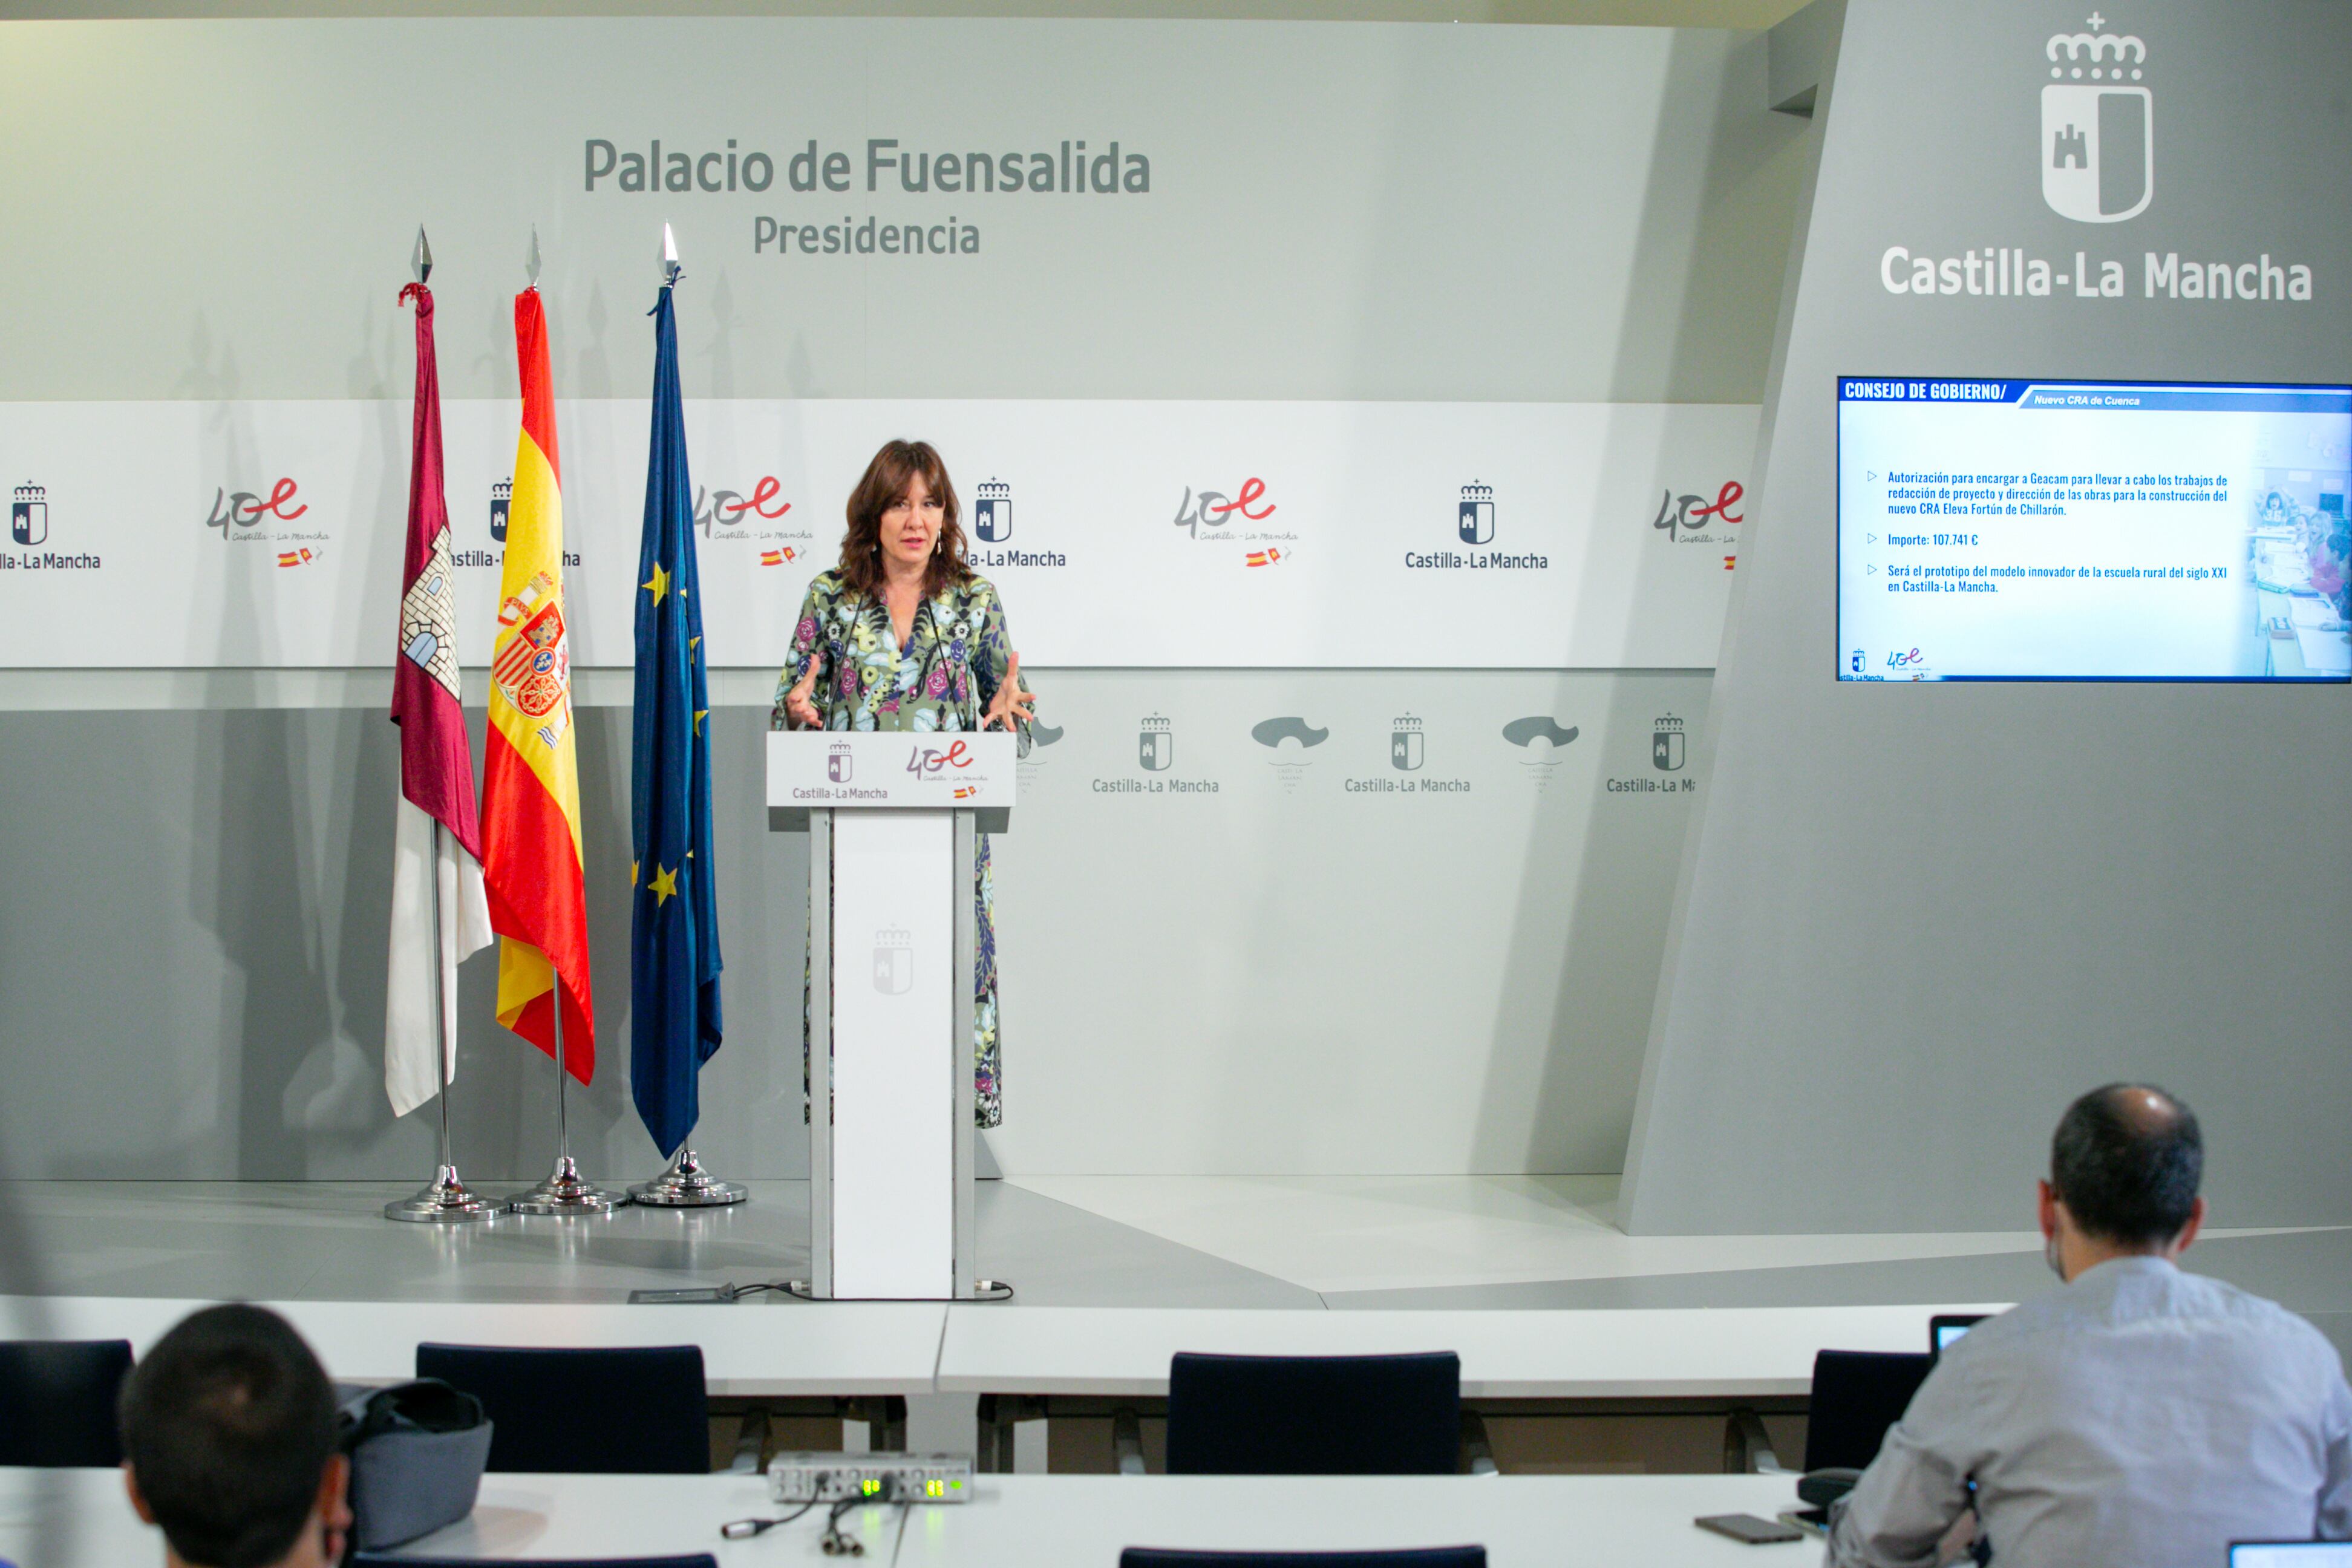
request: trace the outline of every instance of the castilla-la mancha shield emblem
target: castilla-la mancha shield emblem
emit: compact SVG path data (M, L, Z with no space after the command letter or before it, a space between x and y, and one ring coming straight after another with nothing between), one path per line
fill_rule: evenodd
M2137 84L2144 74L2147 47L2138 37L2085 33L2053 35L2044 48L2052 79L2042 89L2041 173L2046 205L2063 216L2086 223L2114 223L2134 217L2149 206L2153 189L2152 91Z

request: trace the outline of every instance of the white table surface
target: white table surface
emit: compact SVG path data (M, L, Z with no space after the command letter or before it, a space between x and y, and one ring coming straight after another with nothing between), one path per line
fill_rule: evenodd
M1821 1349L1926 1352L1931 1313L2005 1310L2002 1305L1957 1304L1951 1306L1822 1307L1597 1310L1278 1310L950 1307L938 1371L939 1392L1159 1396L1167 1392L1171 1356L1180 1351L1255 1354L1357 1354L1454 1350L1462 1358L1462 1394L1468 1398L1759 1396L1807 1394L1814 1355Z
M1040 1307L851 1302L767 1307L755 1301L719 1307L315 1300L268 1303L293 1321L337 1380L366 1384L409 1378L419 1341L487 1344L598 1346L699 1343L713 1395L986 1394L1165 1395L1171 1358L1179 1350L1259 1354L1341 1354L1453 1350L1463 1357L1463 1395L1472 1398L1752 1397L1806 1394L1814 1353L1823 1348L1924 1352L1931 1313L2006 1310L2004 1304L1642 1310L1338 1311ZM137 1297L0 1298L0 1314L28 1338L128 1338L138 1354L203 1301Z
M725 1542L718 1528L733 1518L774 1516L763 1478L749 1476L633 1476L486 1474L472 1517L400 1549L403 1554L530 1559L672 1555L709 1551L727 1568L834 1562L820 1551L823 1510L750 1541ZM0 1468L0 1556L26 1568L138 1568L164 1560L161 1532L139 1521L128 1502L119 1470L39 1470ZM845 1527L866 1539L869 1568L888 1568L900 1526L895 1510L860 1510Z
M1796 1502L1790 1478L1746 1476L1410 1477L1355 1478L991 1476L965 1506L909 1510L896 1567L1116 1568L1121 1548L1132 1545L1225 1550L1327 1550L1484 1544L1493 1568L1560 1568L1587 1563L1612 1568L1794 1568L1821 1561L1820 1542L1749 1547L1694 1527L1698 1515L1747 1511L1767 1519Z
M1789 1478L1745 1476L1300 1478L991 1476L979 1478L970 1504L907 1510L859 1509L846 1525L866 1542L870 1568L1003 1564L1030 1568L1113 1568L1126 1545L1299 1550L1484 1543L1496 1568L1566 1564L1781 1568L1819 1562L1819 1542L1749 1548L1695 1528L1696 1515L1745 1511L1767 1518L1795 1500ZM709 1551L727 1568L829 1561L819 1549L822 1510L751 1541L724 1542L717 1530L727 1519L773 1514L759 1478L487 1475L473 1518L404 1548L407 1552L497 1558L673 1554ZM162 1562L161 1535L136 1521L115 1471L0 1469L0 1553L29 1568L128 1568Z
M765 1305L755 1300L727 1306L654 1306L424 1301L322 1301L266 1302L293 1322L336 1380L364 1384L412 1378L415 1345L427 1341L472 1344L595 1347L697 1343L702 1346L709 1391L715 1396L930 1394L946 1308L938 1303L829 1303L818 1306ZM207 1302L192 1300L126 1297L0 1298L0 1312L19 1334L64 1339L128 1339L139 1357L173 1325Z

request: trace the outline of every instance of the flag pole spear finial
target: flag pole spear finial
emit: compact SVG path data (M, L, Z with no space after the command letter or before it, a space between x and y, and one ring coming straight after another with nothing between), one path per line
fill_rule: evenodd
M530 245L525 262L529 284L535 289L539 280L541 268L541 256L535 223L531 226Z
M664 287L672 287L683 274L672 227L668 223L664 223L661 258L661 279Z
M412 255L411 266L415 282L421 286L427 282L433 265L433 259L424 226L420 224Z

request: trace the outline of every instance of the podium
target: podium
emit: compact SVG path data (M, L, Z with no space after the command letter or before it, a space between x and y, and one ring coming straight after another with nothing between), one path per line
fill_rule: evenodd
M1016 740L1008 733L771 731L766 763L771 830L809 835L809 1045L812 1270L805 1293L818 1300L976 1300L982 1294L974 1262L974 1052L977 834L1005 832L1015 788Z

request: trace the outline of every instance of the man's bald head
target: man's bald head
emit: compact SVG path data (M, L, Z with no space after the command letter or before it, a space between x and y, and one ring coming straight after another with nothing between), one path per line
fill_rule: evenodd
M2176 1237L2191 1219L2201 1179L2202 1142L2197 1118L2186 1104L2154 1085L2116 1083L2094 1089L2074 1102L2062 1118L2053 1138L2050 1182L2077 1226L2087 1235L2131 1248L2158 1248Z

